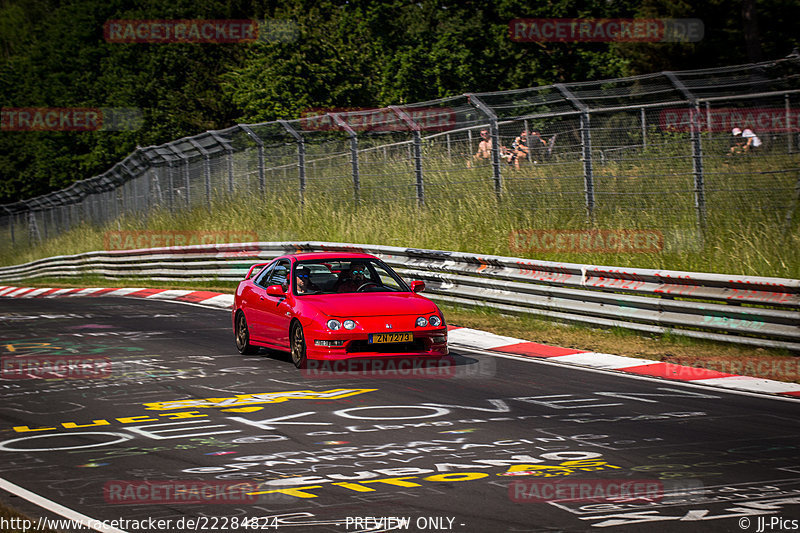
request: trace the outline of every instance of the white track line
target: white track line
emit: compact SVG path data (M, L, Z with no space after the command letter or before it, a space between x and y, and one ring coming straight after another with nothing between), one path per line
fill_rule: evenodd
M104 533L128 533L123 530L106 525L100 520L89 517L52 501L8 481L0 477L0 488L7 491L32 503L72 521L76 522L89 529Z

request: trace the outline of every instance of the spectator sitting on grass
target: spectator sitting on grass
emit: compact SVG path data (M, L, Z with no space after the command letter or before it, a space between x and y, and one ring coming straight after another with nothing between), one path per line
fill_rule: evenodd
M736 154L756 151L763 143L750 127L743 130L738 127L734 127L732 130L732 139L729 154Z
M509 160L509 164L514 164L515 169L519 170L520 160L529 156L528 140L527 135L527 131L523 130L518 137L517 136L512 144L513 155Z
M759 148L762 144L762 142L758 136L749 128L745 128L742 132L742 138L746 141L742 149L746 152L751 152Z
M490 155L492 148L492 141L487 130L481 130L480 133L481 140L478 147L478 151L472 156L472 160L468 161L467 167L471 168L473 161L479 161L483 159L488 160L490 159Z

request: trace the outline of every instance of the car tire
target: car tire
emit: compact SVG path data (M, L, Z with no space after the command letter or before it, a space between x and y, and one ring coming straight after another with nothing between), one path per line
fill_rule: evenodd
M294 365L298 368L304 368L307 362L306 351L306 346L305 339L302 327L299 323L295 323L291 331L291 358Z
M249 330L244 313L240 311L236 316L235 329L235 340L237 348L240 354L245 355L252 355L258 352L258 347L254 346L250 343Z

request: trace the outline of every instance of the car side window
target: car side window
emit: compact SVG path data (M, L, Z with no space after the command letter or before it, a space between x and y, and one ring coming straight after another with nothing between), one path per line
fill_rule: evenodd
M254 279L254 283L257 285L265 288L267 285L267 281L271 273L275 266L274 262L273 264L267 266L261 273L257 274L256 278Z
M290 268L290 264L288 260L282 260L276 264L269 276L268 285L281 285L284 290L288 290L288 279Z

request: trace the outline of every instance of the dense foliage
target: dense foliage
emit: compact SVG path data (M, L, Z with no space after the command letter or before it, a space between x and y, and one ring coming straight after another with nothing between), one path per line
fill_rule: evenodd
M428 100L467 92L501 90L561 82L606 78L670 69L681 70L784 57L800 42L800 5L794 0L712 0L691 3L686 0L555 0L540 1L370 0L149 0L0 0L0 102L4 108L37 107L133 107L143 110L144 126L134 132L0 132L0 203L16 201L57 189L104 171L139 146L158 144L209 129L282 118L297 118L304 110L323 107L372 107ZM705 39L694 44L516 43L508 38L508 22L514 18L613 18L657 17L700 18L705 24ZM160 44L107 42L102 31L105 21L133 19L228 19L293 20L298 34L294 40L232 44Z

